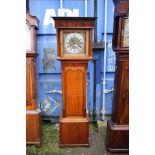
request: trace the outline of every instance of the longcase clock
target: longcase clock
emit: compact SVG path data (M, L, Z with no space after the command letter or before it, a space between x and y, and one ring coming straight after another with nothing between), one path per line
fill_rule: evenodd
M86 90L87 70L88 60L92 58L92 30L95 25L95 19L97 18L91 17L52 17L55 21L55 26L57 30L57 52L58 58L61 62L62 74L62 99L63 107L62 114L60 117L60 147L67 146L89 146L89 118L86 112Z
M128 0L114 0L115 8L114 24L113 39L113 50L115 51L116 55L116 68L115 73L114 90L113 103L112 112L112 116L110 120L108 121L107 126L106 146L108 151L120 153L129 151L129 19L128 15L129 9Z
M37 102L36 95L37 97L36 80L36 64L35 59L37 55L36 50L36 31L38 28L39 21L35 16L31 16L28 9L28 11L26 13L26 143L29 144L40 144L41 136L41 128L40 124L41 122L40 113L41 112L37 111Z

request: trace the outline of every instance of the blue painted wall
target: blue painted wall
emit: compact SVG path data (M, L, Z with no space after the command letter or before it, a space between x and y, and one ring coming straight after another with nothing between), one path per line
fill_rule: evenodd
M38 91L38 106L40 107L43 116L59 116L61 112L62 106L62 99L61 76L61 66L60 62L55 58L57 57L56 32L54 26L54 21L52 20L52 16L85 16L85 4L84 0L63 0L63 12L61 12L60 7L60 0L29 0L29 4L30 10L31 15L36 16L40 21L39 25L39 29L37 33L37 50L38 54L37 59L37 69ZM103 69L104 53L104 49L102 49L97 51L93 51L93 56L96 60L96 89L94 89L94 61L89 61L88 65L87 88L87 111L92 113L93 109L93 105L94 91L96 91L96 108L98 115L100 112L102 107L103 85ZM109 91L113 88L115 65L115 55L111 47L113 26L113 8L114 6L112 0L108 0L107 34L107 56L106 79L106 104L105 106L106 110L106 114L111 114L112 100L113 91ZM98 0L98 7L97 32L97 40L103 41L104 35L104 0ZM94 0L87 0L87 16L94 16Z

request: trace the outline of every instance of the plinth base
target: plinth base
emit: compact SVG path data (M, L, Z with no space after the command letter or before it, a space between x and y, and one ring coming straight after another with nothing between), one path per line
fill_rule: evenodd
M111 152L112 153L128 153L129 151L129 126L127 125L117 125L112 122L112 120L109 120L107 124L107 128L106 145L107 151Z
M68 147L85 146L89 146L89 120L88 113L86 117L80 117L76 116L72 117L68 117L62 118L64 117L60 116L60 147L65 147L70 146Z
M37 144L39 145L41 141L41 122L40 113L35 110L27 110L26 113L26 144Z

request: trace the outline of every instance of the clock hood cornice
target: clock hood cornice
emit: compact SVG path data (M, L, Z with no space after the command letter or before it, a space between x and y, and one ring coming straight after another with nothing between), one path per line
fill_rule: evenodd
M35 29L38 29L39 27L39 22L40 22L38 18L35 16L30 15L29 11L27 11L26 14L26 21L31 27L35 27Z
M98 18L96 17L51 17L54 19L55 23L55 27L58 28L63 28L67 29L67 28L71 29L72 28L77 28L77 26L80 30L80 28L84 29L87 28L85 29L90 28L88 29L93 28L95 27L95 23L94 21ZM74 24L74 20L76 23L77 24Z
M113 0L113 1L115 5L115 17L120 16L128 16L129 14L129 0Z

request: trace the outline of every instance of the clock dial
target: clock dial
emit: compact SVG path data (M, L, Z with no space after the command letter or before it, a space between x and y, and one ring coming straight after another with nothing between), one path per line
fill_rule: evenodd
M30 30L27 24L26 25L26 50L31 50L31 35Z
M85 53L85 33L83 32L65 32L64 35L64 53L67 54L80 54Z
M123 47L129 47L129 22L128 18L126 18L124 24L124 28L125 26L124 31L124 36L123 43Z

